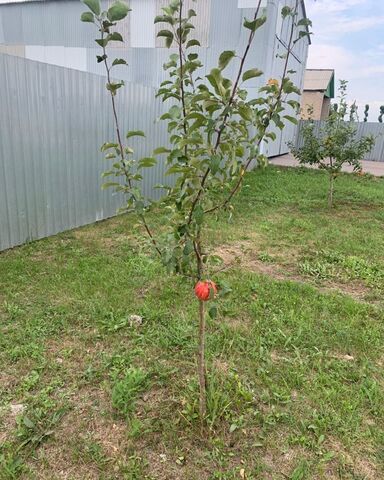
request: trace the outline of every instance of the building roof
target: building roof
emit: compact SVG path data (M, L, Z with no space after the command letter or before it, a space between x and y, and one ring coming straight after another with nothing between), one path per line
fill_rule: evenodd
M334 69L307 69L305 72L304 81L304 85L303 89L307 91L321 91L326 92L332 82L334 82Z

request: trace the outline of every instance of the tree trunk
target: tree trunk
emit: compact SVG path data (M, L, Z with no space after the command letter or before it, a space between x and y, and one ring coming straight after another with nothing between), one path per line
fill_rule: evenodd
M203 301L199 300L199 341L198 364L199 386L200 387L199 410L201 423L203 424L205 420L206 414L206 394L207 382L206 373L205 350L205 345L206 327L204 305Z
M198 372L200 393L199 398L199 409L201 428L203 430L206 414L207 407L206 406L206 398L207 380L206 371L205 348L206 328L205 313L204 302L199 299L199 336L198 359ZM200 239L200 231L194 243L194 247L196 258L198 280L202 280L204 266L202 258L202 253Z
M334 176L335 175L331 174L329 179L330 181L329 189L328 204L329 208L332 208L333 206L334 187Z

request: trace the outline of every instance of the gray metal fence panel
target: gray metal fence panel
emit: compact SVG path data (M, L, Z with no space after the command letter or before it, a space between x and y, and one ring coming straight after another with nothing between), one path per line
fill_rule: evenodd
M33 240L113 216L123 200L120 196L101 190L101 174L107 168L99 147L105 141L115 139L109 96L105 93L105 78L96 74L61 67L0 53L0 251ZM126 88L122 89L117 97L118 108L122 122L122 131L141 129L147 133L146 141L140 139L132 141L138 157L148 156L158 146L167 144L166 124L157 120L165 108L161 101L155 98L155 88L127 82ZM145 195L157 198L161 193L152 187L158 183L171 182L172 178L165 177L165 164L160 162L156 168L148 170L143 187ZM274 144L277 153L282 153L285 149L280 135ZM250 92L256 92L258 84L249 87ZM287 139L295 137L291 126Z
M356 124L357 128L357 138L361 138L367 135L373 135L375 138L375 145L371 152L368 153L364 158L364 160L384 162L384 124L380 123L366 122L360 122ZM302 130L307 121L300 121L297 129L296 140L296 146L299 147L303 145ZM315 129L314 131L316 135L319 135L321 130L325 123L324 121L315 121Z
M105 141L114 139L114 131L109 98L105 91L105 78L96 75L1 54L0 56L0 250L113 216L122 202L121 196L112 194L111 190L101 191L101 174L109 165L103 161L100 145ZM122 130L139 129L145 130L148 138L131 141L139 156L149 156L154 148L167 142L166 125L155 121L161 114L163 106L160 101L155 99L155 89L130 83L117 96L118 107L122 121ZM164 178L165 166L160 162L156 168L148 170L144 187L145 194L155 198L160 193L152 187Z

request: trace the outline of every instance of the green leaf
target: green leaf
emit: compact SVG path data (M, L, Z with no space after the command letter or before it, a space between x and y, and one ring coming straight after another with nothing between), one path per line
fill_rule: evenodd
M190 240L188 240L185 245L183 252L183 254L187 256L191 254L194 250L193 242Z
M166 7L162 10L167 11L165 10L172 12L170 13L175 13L179 7L180 3L180 0L171 0L171 1L168 7Z
M108 35L108 40L111 41L117 41L124 42L123 38L121 34L117 32L113 32L112 34Z
M169 175L183 173L185 172L186 168L179 165L173 165L167 170L166 175Z
M195 208L194 213L194 218L197 224L200 225L202 224L204 216L204 210L202 206L200 205L199 205Z
M254 32L259 28L266 22L267 18L264 16L265 17L258 18L254 20L250 21L246 19L244 19L244 23L243 24L245 28L249 29L253 32Z
M194 29L195 29L195 26L191 23L185 23L183 27L183 31Z
M164 147L160 147L156 149L153 152L154 155L158 155L166 153L170 153L171 151L171 150Z
M106 47L108 43L108 38L104 39L95 39L95 42L99 44L102 47Z
M296 110L296 109L300 108L300 103L294 100L288 100L287 103L289 105L294 109Z
M107 182L102 184L101 189L103 190L113 187L121 186L121 184L117 182Z
M201 126L205 124L205 117L201 118L199 118L189 127L189 131L190 133L196 130L201 127Z
M100 1L98 0L83 0L83 3L96 15L100 15L100 10L101 12L100 5Z
M196 17L197 15L195 11L196 10L190 9L188 11L188 19L193 18L191 17Z
M217 318L218 310L216 305L212 305L209 310L208 313L210 318L213 319Z
M142 131L129 131L126 136L127 139L132 137L137 136L145 137L145 133Z
M111 92L113 96L116 95L117 90L123 86L124 84L124 82L122 81L118 83L110 82L112 83L107 83L106 86L107 90Z
M95 19L93 13L89 12L83 12L81 16L81 21L83 22L87 22L94 23Z
M162 30L158 32L157 36L160 37L172 38L173 40L173 33L169 30Z
M238 108L239 113L241 117L245 120L250 121L252 121L253 117L252 110L248 105L240 105Z
M113 61L112 66L119 65L127 65L127 64L126 60L125 60L121 58L117 58Z
M292 11L291 7L285 6L284 6L281 11L281 14L283 18L285 18L290 15L291 15Z
M232 59L236 56L236 52L234 51L226 51L222 52L219 58L219 67L221 70L225 69Z
M258 99L254 99L248 102L249 105L262 105L268 102L266 100L265 98L256 98Z
M299 26L306 26L311 27L312 25L312 21L310 19L306 18L302 18L297 24Z
M212 175L215 175L218 171L220 167L221 163L221 159L220 155L213 155L210 159L209 164L211 171Z
M188 54L188 60L191 62L197 59L198 58L198 54L196 53L192 53Z
M165 37L165 43L167 48L170 48L173 42L174 36L172 32L168 30L162 30L156 35L159 37Z
M157 164L157 160L153 157L145 157L138 162L138 168L147 168L155 166Z
M119 145L116 143L104 143L101 148L102 153L103 152L109 149L113 148L117 148Z
M217 68L213 68L210 73L210 74L206 76L206 77L210 83L215 89L216 93L220 95L220 96L224 96L226 92L225 88L223 84L223 80L224 80L221 73L221 70Z
M168 112L172 119L176 119L180 118L182 112L181 108L177 105L172 105L172 106L169 110L169 112Z
M281 121L280 116L276 113L272 115L272 120L275 124L280 130L283 130L285 126L283 122Z
M300 39L304 37L310 37L310 33L306 31L300 31L299 33L299 37Z
M198 40L194 39L187 41L186 47L187 49L194 46L201 46L200 42Z
M174 20L172 16L168 15L158 15L160 16L156 16L154 22L155 24L160 23L168 23L172 25L174 24Z
M269 138L273 141L275 141L277 137L276 133L272 132L268 132L270 133L266 133L265 136L265 137Z
M258 77L264 74L263 73L261 70L260 70L256 68L246 71L243 75L241 80L246 81L252 78Z
M285 116L283 118L287 119L287 120L296 125L298 124L298 122L297 118L287 115L283 115Z
M135 209L136 213L140 215L143 214L145 206L144 202L140 200L135 202Z
M115 22L124 19L127 15L130 10L130 9L126 3L122 1L117 1L108 9L107 14L108 19L112 22Z

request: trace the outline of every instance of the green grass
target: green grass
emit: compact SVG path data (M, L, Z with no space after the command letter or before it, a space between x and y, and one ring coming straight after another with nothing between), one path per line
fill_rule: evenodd
M236 201L235 215L229 220L224 214L210 223L206 239L212 252L223 253L224 261L234 265L216 275L232 287L232 295L220 301L218 319L208 321L209 390L208 395L208 436L201 439L198 418L198 386L195 371L197 312L191 286L181 278L168 276L141 236L131 217L121 217L20 247L0 255L0 479L208 479L320 479L367 480L384 478L384 315L383 310L384 272L384 179L343 175L337 179L336 207L330 212L326 204L327 177L316 171L270 168L250 174L248 184ZM140 326L130 321L130 315L140 315L144 321ZM12 414L11 406L22 405L23 410ZM160 217L152 217L151 222L161 226Z

